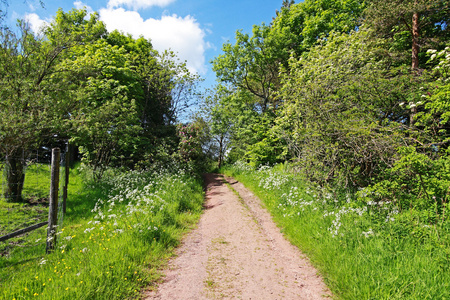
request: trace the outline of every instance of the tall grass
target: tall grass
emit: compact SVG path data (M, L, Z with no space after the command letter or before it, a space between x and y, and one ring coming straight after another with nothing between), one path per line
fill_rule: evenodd
M410 211L399 212L394 205L380 205L370 202L362 203L356 195L347 192L322 189L308 185L281 165L274 168L265 167L255 170L244 164L239 163L222 169L224 173L242 182L261 198L279 226L289 239L310 257L337 298L342 299L450 299L450 222L445 220L430 224L422 222L419 215L424 212Z
M101 182L83 182L82 178L86 173L77 169L72 171L69 188L68 208L62 228L58 228L57 247L52 254L45 255L45 236L33 237L30 245L15 249L0 258L0 299L27 299L31 298L50 299L136 299L140 297L142 290L155 283L160 276L158 270L170 255L184 233L196 223L202 211L203 193L201 182L180 170L176 172L163 171L155 172L107 172Z

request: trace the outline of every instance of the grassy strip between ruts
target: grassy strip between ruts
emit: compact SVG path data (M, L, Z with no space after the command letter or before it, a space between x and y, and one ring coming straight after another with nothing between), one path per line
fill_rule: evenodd
M184 233L195 225L201 215L203 200L203 191L201 181L180 170L176 171L109 173L98 183L83 183L80 177L87 173L72 170L67 213L62 228L58 228L57 247L53 254L45 255L45 229L38 230L23 239L29 240L8 251L7 255L0 256L0 299L139 299L143 290L153 285L160 277L158 270L166 261L180 241Z
M273 216L275 221L290 241L308 255L313 263L323 275L327 284L338 299L450 299L450 263L449 259L450 223L446 220L438 224L424 224L419 222L415 212L407 211L399 212L393 207L380 207L371 203L363 205L353 195L309 187L300 179L286 171L282 165L274 168L265 167L255 170L241 163L221 169L221 172L242 182L260 198Z

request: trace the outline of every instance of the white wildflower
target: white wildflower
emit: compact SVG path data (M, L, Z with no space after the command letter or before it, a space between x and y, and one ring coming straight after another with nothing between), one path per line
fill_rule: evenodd
M372 229L371 228L366 232L362 232L362 236L363 235L367 238L371 235L375 234L374 233Z

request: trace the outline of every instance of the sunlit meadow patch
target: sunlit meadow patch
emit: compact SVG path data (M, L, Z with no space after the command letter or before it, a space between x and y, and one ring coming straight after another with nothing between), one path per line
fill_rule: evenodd
M157 270L170 253L172 248L179 242L183 232L192 226L198 219L202 208L203 194L201 182L181 170L174 172L160 170L156 172L135 171L122 173L108 172L100 183L88 182L86 192L100 197L88 200L92 203L85 219L74 223L65 222L63 228L57 228L57 247L52 255L44 255L43 251L30 258L17 259L15 264L6 262L7 267L2 273L0 298L11 299L33 298L52 299L113 299L138 298L142 288L148 286L159 276Z

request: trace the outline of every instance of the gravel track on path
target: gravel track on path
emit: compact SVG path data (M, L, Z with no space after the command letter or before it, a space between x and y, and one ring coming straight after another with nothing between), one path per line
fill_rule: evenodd
M158 290L147 293L146 299L181 299L186 300L215 299L324 299L331 296L331 294L315 270L301 252L287 241L273 222L269 213L262 207L260 201L240 183L231 178L225 178L233 189L239 193L239 198L224 182L224 177L216 174L205 174L205 180L207 188L205 209L197 228L187 235L165 273L165 278Z

